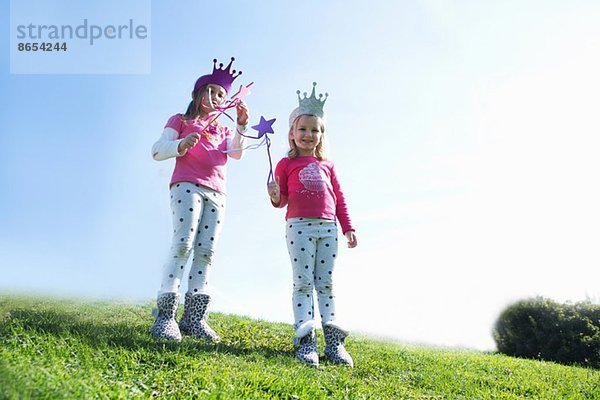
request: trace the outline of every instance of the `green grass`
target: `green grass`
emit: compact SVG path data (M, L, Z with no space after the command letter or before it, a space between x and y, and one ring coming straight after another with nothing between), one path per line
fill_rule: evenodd
M155 342L148 334L152 321L151 304L141 305L23 297L0 295L0 398L16 399L59 398L108 398L112 399L159 398L255 399L260 398L301 399L339 398L362 399L600 399L600 371L472 351L409 346L353 336L347 338L347 347L357 366L353 369L325 364L316 369L302 365L295 360L291 340L293 333L291 325L264 322L236 316L213 313L208 320L222 338L222 344L212 346L186 337L180 344ZM319 346L322 354L322 335L319 331Z

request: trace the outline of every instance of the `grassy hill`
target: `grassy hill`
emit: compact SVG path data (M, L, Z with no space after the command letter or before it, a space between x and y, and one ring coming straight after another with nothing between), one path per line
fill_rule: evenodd
M311 399L347 398L359 399L600 399L600 371L508 357L472 351L435 349L381 342L363 337L349 337L347 347L354 357L356 365L354 369L324 364L318 369L307 367L294 360L291 339L293 332L291 325L264 322L231 315L211 314L210 323L224 340L214 347L188 337L178 344L156 342L148 334L152 321L151 304L139 305L23 297L0 295L0 398L17 399L42 398L109 398L114 399L163 398L252 399L258 398ZM322 333L319 331L319 347L322 355Z

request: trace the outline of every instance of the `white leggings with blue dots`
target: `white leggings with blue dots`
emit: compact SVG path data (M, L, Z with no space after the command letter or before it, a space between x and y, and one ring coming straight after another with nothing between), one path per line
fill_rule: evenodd
M332 278L337 250L337 225L335 221L315 218L289 218L286 223L286 240L293 271L293 295L292 295L295 326L297 330L302 326L306 326L307 322L314 324L315 315L314 308L314 293L316 289L322 324L332 323L335 319L335 296L333 290Z
M170 190L171 196L171 206L173 218L173 237L169 257L163 268L163 273L160 293L171 292L178 292L180 288L185 266L192 252L193 257L188 280L188 292L207 294L208 275L217 241L224 221L225 203L225 195L203 186L187 182L173 184Z

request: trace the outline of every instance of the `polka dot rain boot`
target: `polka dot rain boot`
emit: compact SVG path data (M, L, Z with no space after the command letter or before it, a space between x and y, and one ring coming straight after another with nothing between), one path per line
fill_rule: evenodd
M184 308L182 316L179 322L179 328L182 335L191 335L191 327L189 319L189 311L191 304L192 293L188 292L185 295Z
M207 311L211 299L209 295L203 294L190 294L189 307L187 307L189 315L189 327L188 325L189 332L193 337L204 340L210 343L216 343L220 342L220 338L211 328L206 321Z
M296 353L296 358L302 362L309 365L314 367L318 367L319 363L316 340L316 335L314 330L312 330L307 334L300 338L294 338L294 344L298 346Z
M325 349L325 359L334 364L342 365L346 365L350 367L354 367L353 359L344 347L344 339L348 336L348 332L343 330L332 324L323 325L323 330L326 344Z
M175 318L180 297L179 293L170 292L158 294L157 301L158 314L154 323L151 329L151 333L155 338L160 339L179 341L181 340L181 334Z

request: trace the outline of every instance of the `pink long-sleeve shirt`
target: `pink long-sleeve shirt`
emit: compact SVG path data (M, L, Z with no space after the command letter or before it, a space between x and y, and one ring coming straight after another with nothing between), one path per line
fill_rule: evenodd
M334 164L330 161L323 161L311 156L299 156L293 159L286 157L280 160L276 167L275 176L280 186L281 198L279 204L273 205L280 208L287 206L286 219L300 217L311 218L321 218L333 220L338 219L343 233L353 230L344 196L334 168Z
M222 125L215 121L208 127L208 122L214 117L210 116L196 120L185 120L179 113L169 119L165 127L174 128L179 134L178 139L182 139L194 132L203 132L197 145L187 150L186 154L176 158L176 163L170 184L181 182L193 182L211 188L222 193L226 193L226 164L228 156L225 152L227 148L227 141L233 137L232 131L227 127Z

